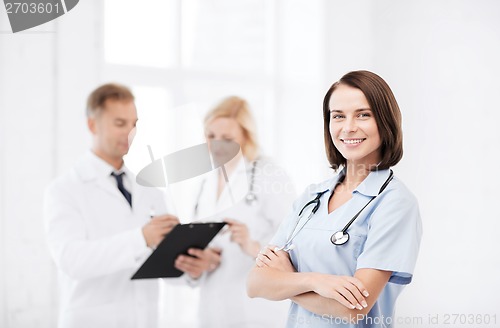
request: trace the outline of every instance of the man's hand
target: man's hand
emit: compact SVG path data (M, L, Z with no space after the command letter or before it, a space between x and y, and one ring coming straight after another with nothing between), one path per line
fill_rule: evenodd
M167 214L153 217L147 224L143 226L142 231L146 242L148 247L154 248L163 240L164 236L170 232L179 222L178 217L171 215Z
M218 267L220 263L220 255L222 250L218 248L207 248L204 250L192 248L188 250L188 255L179 255L175 262L175 268L183 272L187 273L190 277L194 279L198 279L205 271L210 272L214 271Z

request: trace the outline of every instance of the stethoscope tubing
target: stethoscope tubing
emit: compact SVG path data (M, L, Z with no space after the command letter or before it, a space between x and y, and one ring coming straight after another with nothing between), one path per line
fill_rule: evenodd
M290 246L292 241L295 237L303 228L317 211L320 206L320 199L323 194L329 191L329 189L322 192L318 192L314 199L306 203L298 214L298 218L291 235L289 237L283 248L286 248ZM330 240L334 245L338 246L343 245L347 243L350 237L347 231L365 208L376 198L381 194L392 180L394 175L391 169L389 176L380 189L377 195L373 196L351 219L343 228L343 229L336 232L331 235ZM300 228L297 232L296 230L298 225L301 220L303 211L309 206L315 203L315 205L311 212L306 221Z
M257 202L257 196L254 191L255 179L257 163L259 159L255 159L252 163L249 191L245 197L245 202L249 205L251 205ZM199 202L205 186L206 179L202 181L196 200L196 202L194 208L194 215L197 215L198 213ZM226 179L227 179L226 173L224 169L223 174L224 174ZM234 199L233 202L234 204Z
M284 246L279 249L281 249L285 250L286 249L290 250L294 248L289 248L293 245L291 243L295 237L303 228L309 221L315 213L316 213L320 206L320 199L322 195L329 191L329 189L326 190L321 192L317 192L316 195L317 194L315 198L304 205L298 215L298 219L297 219L291 234L289 236ZM302 218L303 211L310 205L314 203L316 203L311 212L302 226L297 231L297 227L300 222Z

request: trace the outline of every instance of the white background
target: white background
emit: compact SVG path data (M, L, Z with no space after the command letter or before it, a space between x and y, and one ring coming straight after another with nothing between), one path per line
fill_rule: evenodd
M498 164L500 133L500 1L490 0L425 1L249 0L186 0L154 1L82 0L72 11L54 21L25 32L11 34L6 12L0 8L0 327L54 327L57 315L57 285L56 272L45 245L41 213L44 188L53 178L67 170L90 144L84 114L86 96L100 83L115 81L130 85L136 94L140 120L138 137L127 159L135 171L150 161L146 146L150 144L158 157L203 141L201 123L204 113L224 96L235 94L248 98L257 119L260 141L266 153L276 159L290 174L299 190L330 175L324 153L322 131L322 99L329 86L349 70L368 69L380 74L391 86L403 112L405 156L394 171L418 197L425 230L414 279L399 298L396 319L406 321L397 327L500 327L500 312L498 305L500 266L500 216L496 208L500 198ZM171 293L168 284L165 289L163 322L173 327L192 327L193 292L177 287ZM178 212L183 216L182 200L175 200ZM490 325L479 322L486 319L490 315ZM452 325L445 325L446 315Z

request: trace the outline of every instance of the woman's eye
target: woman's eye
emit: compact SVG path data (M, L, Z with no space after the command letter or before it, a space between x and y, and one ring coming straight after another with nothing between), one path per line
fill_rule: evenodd
M364 118L371 117L371 114L367 112L363 112L365 113L361 113L360 112L359 117Z
M342 119L343 117L343 115L337 114L332 114L332 117L331 118L335 120Z

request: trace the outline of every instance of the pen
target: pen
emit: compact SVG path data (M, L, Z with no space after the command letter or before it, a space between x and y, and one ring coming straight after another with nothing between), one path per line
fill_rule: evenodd
M150 219L152 219L155 215L155 211L153 206L151 206L150 211Z

